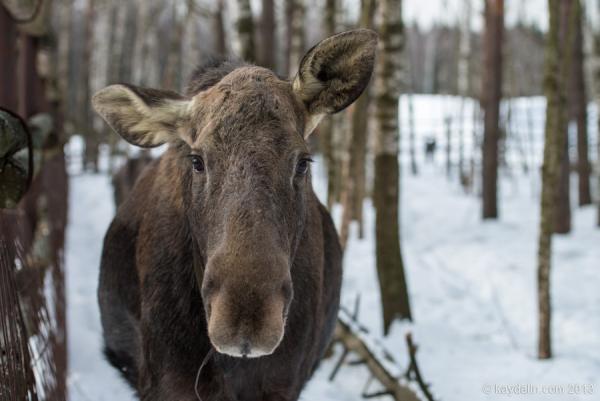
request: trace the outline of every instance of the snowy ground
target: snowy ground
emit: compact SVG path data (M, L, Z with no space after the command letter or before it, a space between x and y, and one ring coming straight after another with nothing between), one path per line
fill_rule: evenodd
M595 208L574 209L572 235L556 237L552 281L554 314L553 327L555 359L542 362L535 359L537 321L535 279L539 178L535 175L525 175L517 168L510 174L502 174L500 194L501 218L498 222L480 222L480 203L476 196L464 194L454 179L448 182L443 169L444 116L446 104L457 108L457 102L443 98L416 97L415 102L415 123L419 140L433 132L440 140L437 164L425 164L421 159L419 177L410 176L406 167L402 179L402 241L415 324L396 324L384 344L402 364L406 362L404 334L409 329L419 345L418 358L421 370L438 399L446 401L499 400L575 400L590 401L600 399L600 233L595 225ZM99 320L95 294L103 235L114 212L110 180L107 175L78 174L77 162L71 164L70 212L66 256L68 304L69 360L69 388L71 401L101 400L122 401L133 399L131 392L116 373L102 358ZM374 336L382 338L374 255L372 206L366 202L366 236L365 240L351 239L345 258L345 273L342 303L351 307L357 294L361 294L360 322L371 328ZM369 376L363 367L345 367L332 384L327 379L334 361L326 360L301 397L307 401L359 401L362 388ZM539 156L539 140L542 121L532 123L530 151L532 165ZM316 190L323 196L325 184L322 166L318 162L314 173ZM529 395L501 394L515 385L525 385ZM514 141L510 151L520 155L527 142ZM428 128L426 121L435 120L439 121ZM537 101L521 100L530 105Z

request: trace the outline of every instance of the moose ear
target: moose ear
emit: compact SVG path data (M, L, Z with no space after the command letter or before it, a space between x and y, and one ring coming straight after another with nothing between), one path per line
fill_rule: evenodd
M190 100L174 92L168 91L136 87L131 85L119 84L109 86L97 92L92 99L93 107L111 127L129 143L142 147L155 147L165 143L181 139L177 130L189 119Z
M301 61L299 70L293 82L293 90L296 95L305 105L311 117L339 112L356 100L369 83L374 66L378 36L374 31L366 29L358 29L341 33L330 37L322 41L308 51Z

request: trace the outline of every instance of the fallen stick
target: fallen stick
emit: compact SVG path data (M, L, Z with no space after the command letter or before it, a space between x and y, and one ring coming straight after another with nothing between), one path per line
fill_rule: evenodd
M340 317L338 320L336 328L336 340L340 342L345 349L344 354L347 355L347 349L357 354L368 368L371 373L384 387L386 391L369 394L363 393L363 398L373 398L377 396L389 395L397 401L419 401L418 397L413 390L406 385L401 383L398 378L394 377L379 360L361 338L354 333L350 324ZM341 360L336 367L330 378L333 379L344 360Z

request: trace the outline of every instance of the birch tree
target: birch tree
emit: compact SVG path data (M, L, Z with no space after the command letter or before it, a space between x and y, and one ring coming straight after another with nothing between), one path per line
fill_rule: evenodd
M375 76L374 97L375 106L374 119L374 135L375 179L373 195L376 212L376 262L382 301L384 328L386 334L395 319L411 319L411 314L399 236L399 137L398 102L401 89L401 81L402 51L405 43L401 0L383 0L379 3L381 20L379 50Z
M370 85L365 90L352 106L352 116L348 155L343 182L342 201L343 211L340 232L340 242L344 248L349 234L349 225L352 220L356 220L359 224L359 237L363 237L363 201L365 196L366 176L367 137L368 131L368 112L371 101ZM376 0L362 0L359 27L373 29Z
M539 234L537 275L538 287L538 358L543 359L551 358L552 354L551 333L551 315L550 274L551 270L552 238L554 224L556 187L560 178L561 153L565 145L565 131L567 123L566 106L566 85L568 77L569 61L564 55L561 43L567 33L561 31L561 23L560 18L568 18L568 12L570 0L548 0L549 16L549 29L546 47L546 59L544 89L547 101L545 131L544 154L542 172L541 213Z
M319 137L321 150L323 155L327 171L327 205L330 210L335 202L337 189L336 184L338 183L337 176L337 164L335 155L336 151L334 147L334 125L337 121L335 116L325 116L320 124L319 129L320 133ZM336 31L337 0L326 0L324 12L324 37L335 35ZM342 233L342 246L345 242L345 233Z
M464 145L465 131L464 127L465 115L465 102L467 97L471 95L470 86L470 76L471 40L472 0L464 0L462 17L460 22L459 56L458 71L458 83L457 81L458 92L461 97L461 104L460 109L458 134L459 138L459 154L458 171L461 182L466 182L466 177L464 165Z

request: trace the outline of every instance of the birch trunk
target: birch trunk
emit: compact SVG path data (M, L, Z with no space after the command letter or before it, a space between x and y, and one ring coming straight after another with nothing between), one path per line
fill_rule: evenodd
M321 152L322 152L327 170L327 206L330 210L335 202L336 186L337 179L335 151L334 146L334 116L325 116L319 126L319 137ZM324 27L325 29L324 36L328 37L336 33L336 24L337 0L326 0L324 14ZM341 242L343 246L345 239L341 238ZM343 238L347 233L341 233Z
M381 12L380 45L375 75L374 98L375 105L374 122L374 143L375 169L374 202L376 210L376 249L377 269L382 301L384 330L387 333L394 319L411 319L411 314L403 262L400 245L399 226L399 127L398 102L401 89L401 80L402 52L405 42L400 0L383 0L379 3Z
M351 192L351 196L353 211L353 218L359 223L359 230L358 234L359 238L363 238L364 234L363 209L363 202L367 192L366 185L366 170L368 146L368 135L369 129L368 125L369 117L369 113L372 97L372 91L370 85L359 98L355 104L355 111L352 122L353 135L351 157L350 165L352 166L351 175L355 183L353 192ZM376 0L363 0L361 12L361 26L367 28L373 28L374 24L374 17L377 5Z
M408 98L408 108L409 130L409 152L410 158L411 172L413 176L418 176L418 167L416 159L416 137L415 124L414 99L414 95L412 92ZM414 85L413 88L414 91Z
M159 86L159 70L156 62L158 42L156 24L160 8L154 0L137 0L140 2L138 8L138 19L136 39L134 54L139 64L137 68L133 71L133 81L142 86ZM116 46L115 55L120 58L120 48ZM117 42L124 42L118 40Z
M348 239L351 220L357 220L359 224L358 238L363 238L363 223L362 213L365 190L365 169L367 153L367 132L368 112L370 100L370 88L368 86L352 107L352 119L347 160L343 167L343 186L341 200L343 209L342 216L342 223L340 229L340 242L345 249ZM374 0L362 0L359 27L364 28L373 28L373 21L376 5Z
M464 0L463 13L460 23L459 57L458 72L458 92L461 97L461 104L460 109L458 134L459 138L459 149L458 172L461 183L466 183L466 179L464 155L464 142L465 132L464 128L465 114L465 102L467 97L471 96L470 79L470 74L471 40L472 0Z

